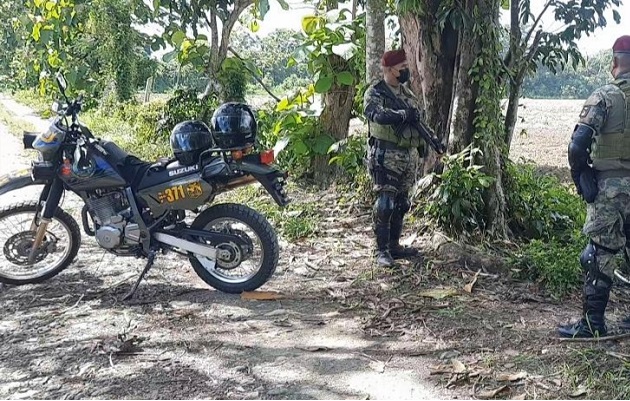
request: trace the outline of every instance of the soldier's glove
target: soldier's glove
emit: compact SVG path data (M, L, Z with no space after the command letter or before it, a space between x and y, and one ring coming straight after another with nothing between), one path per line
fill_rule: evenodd
M417 109L413 108L402 109L404 115L403 122L413 123L417 122L419 118L419 114Z
M434 143L435 143L437 148L436 151L439 154L445 154L447 150L446 145L445 145L439 141L440 140L436 137L432 137Z
M582 193L581 194L584 200L588 203L593 203L598 193L598 187L596 175L596 171L588 165L587 167L580 172L578 193Z
M582 192L580 186L580 171L571 169L573 170L570 170L571 176L575 186L578 195L582 195Z

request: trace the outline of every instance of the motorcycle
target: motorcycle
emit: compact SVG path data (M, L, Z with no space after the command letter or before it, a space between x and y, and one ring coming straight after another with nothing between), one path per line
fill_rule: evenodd
M3 255L9 263L0 263L0 282L15 285L40 283L58 274L74 261L81 245L81 231L76 220L59 206L64 192L69 191L79 196L83 205L81 212L81 224L86 235L94 237L98 246L115 255L146 258L146 265L124 299L131 298L159 253L175 252L187 257L196 274L210 286L225 293L239 293L257 289L269 280L277 267L279 252L277 236L272 226L262 214L243 204L225 203L211 205L216 196L241 186L259 182L281 208L290 203L285 189L287 174L274 165L274 149L258 152L252 148L228 148L212 147L203 151L196 164L183 166L174 158L164 158L155 163L145 162L129 154L112 142L96 138L88 128L79 121L83 96L71 101L66 94L67 84L61 73L56 75L57 86L66 103L54 102L52 108L56 115L47 131L40 133L25 132L23 138L24 148L38 150L38 160L31 161L31 168L0 177L0 195L32 185L44 185L38 200L9 205L0 210L0 220L22 221L24 228L0 231L11 231L2 245ZM186 222L187 210L195 216L191 224Z

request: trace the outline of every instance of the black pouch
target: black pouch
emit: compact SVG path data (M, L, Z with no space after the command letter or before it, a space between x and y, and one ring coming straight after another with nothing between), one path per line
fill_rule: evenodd
M598 193L598 187L596 175L596 171L590 167L586 167L585 169L580 172L580 177L579 182L582 195L583 199L588 203L593 203Z

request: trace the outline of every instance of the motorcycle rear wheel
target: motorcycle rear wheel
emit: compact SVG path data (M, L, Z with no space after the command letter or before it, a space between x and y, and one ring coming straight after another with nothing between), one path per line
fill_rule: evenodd
M202 280L215 289L227 293L241 293L245 291L252 291L262 286L271 278L277 267L279 255L279 246L277 236L272 226L262 214L242 204L227 203L215 205L207 209L197 216L190 227L197 230L218 231L238 235L249 245L245 248L233 243L213 244L223 256L218 256L216 262L196 254L189 254L189 260L195 272ZM254 269L245 275L239 276L232 274L238 269L244 269L245 264L254 266ZM236 226L226 227L229 221L235 222Z
M0 237L6 236L7 238L0 241L0 282L13 285L23 285L39 283L51 278L58 274L70 265L77 255L81 242L81 234L79 226L73 217L58 207L49 226L42 246L34 264L28 263L28 255L36 233L29 228L37 210L37 202L26 202L7 206L0 210L0 223L9 220L14 223L20 223L24 226L20 228L5 228L0 224ZM60 241L59 235L63 233L65 237L65 243ZM54 254L62 254L55 260L51 260L50 256L54 258ZM21 271L35 269L34 273ZM59 230L53 229L59 226ZM41 267L36 266L43 263Z

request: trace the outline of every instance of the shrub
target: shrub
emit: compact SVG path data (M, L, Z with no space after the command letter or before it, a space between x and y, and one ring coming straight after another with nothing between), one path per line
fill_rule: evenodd
M562 237L583 225L585 217L585 208L581 199L560 183L556 177L537 173L535 165L530 163L519 163L507 162L506 189L508 207L509 227L516 236L526 239L549 239L553 237Z
M523 275L530 279L540 281L552 296L559 298L575 290L581 281L582 270L579 263L579 256L586 245L587 239L581 234L580 230L575 230L569 234L568 240L559 239L554 237L549 240L535 239L521 246L519 253L512 259L515 264L523 269Z
M443 156L444 173L434 175L437 180L436 187L428 198L428 203L424 213L439 225L438 226L450 234L467 236L475 232L479 232L485 228L483 190L490 185L493 179L482 171L482 166L474 164L474 159L479 150L469 147L457 154Z

